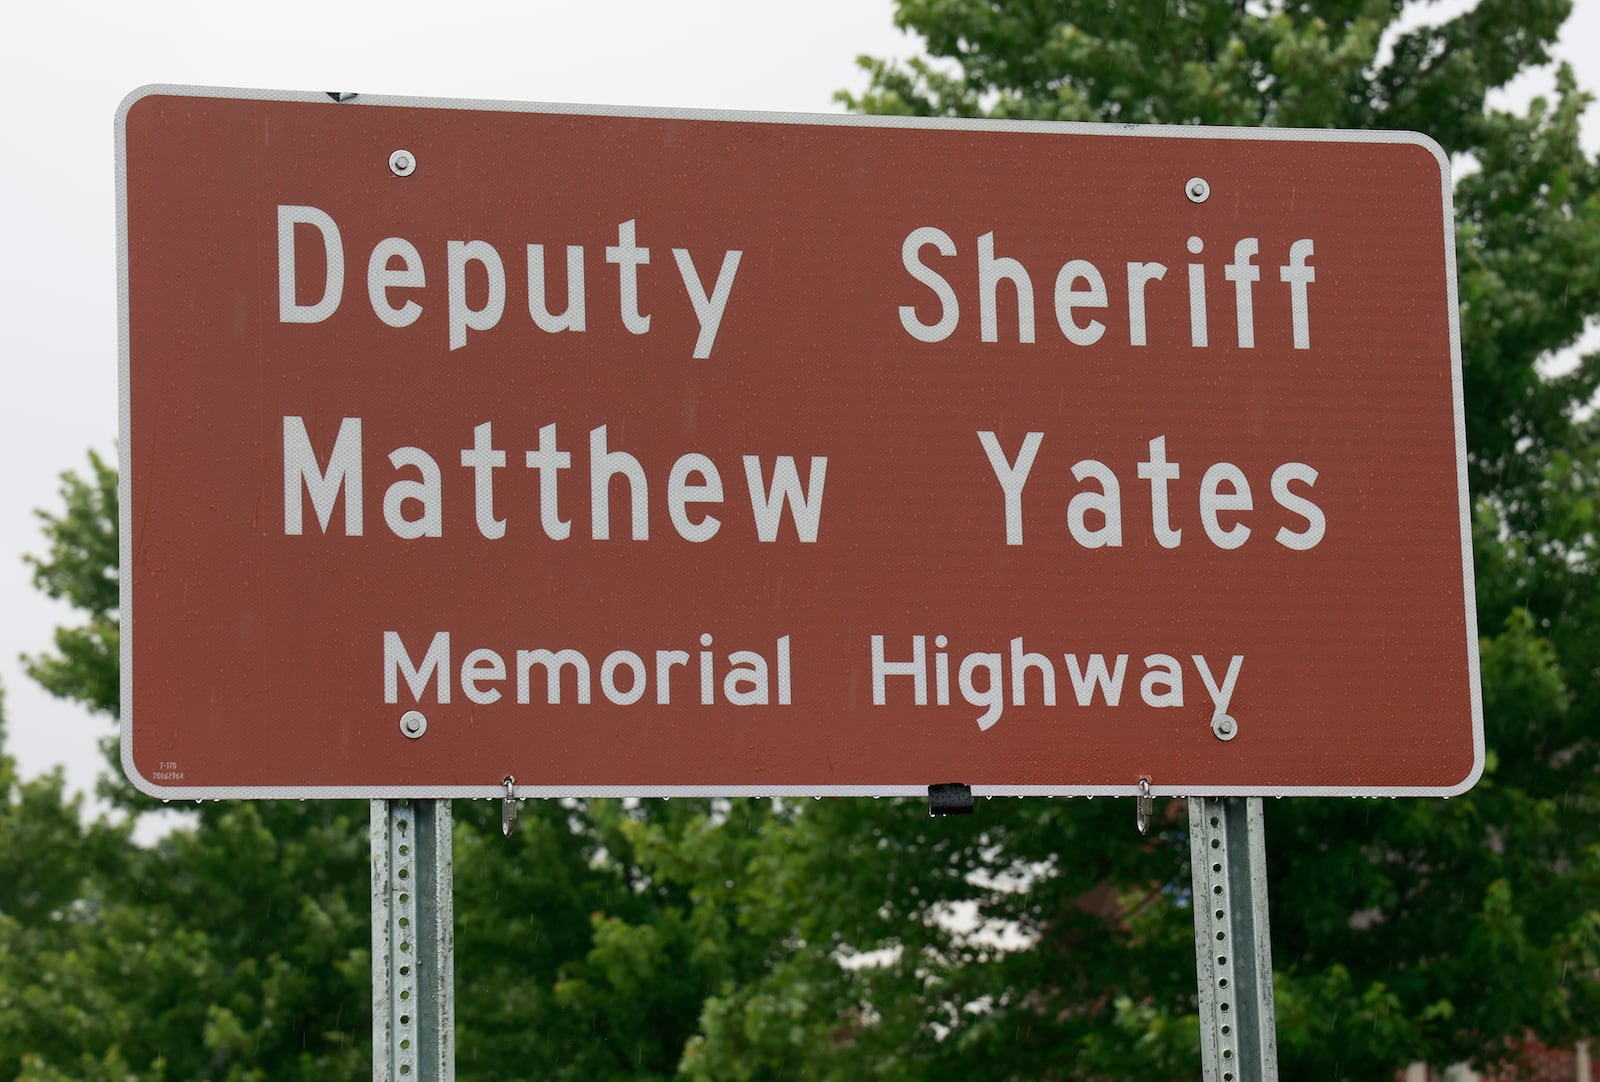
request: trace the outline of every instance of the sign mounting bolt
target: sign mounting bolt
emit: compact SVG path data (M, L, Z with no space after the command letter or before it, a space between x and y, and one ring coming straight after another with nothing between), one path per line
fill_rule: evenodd
M416 170L416 158L410 151L403 149L397 149L389 156L389 166L392 172L398 177L408 177Z
M1136 826L1140 835L1147 835L1153 813L1153 799L1149 778L1140 778L1138 784L1138 793L1136 797Z
M509 838L513 831L517 818L518 812L515 796L515 776L507 774L503 779L504 793L502 800L502 831L504 836Z
M400 729L407 738L418 739L426 733L428 726L427 718L420 711L412 710L404 713L400 720Z
M1193 202L1197 204L1206 202L1210 194L1210 184L1202 177L1193 177L1187 181L1185 188L1187 197Z
M1218 714L1212 718L1211 727L1214 734L1218 739L1225 742L1233 740L1238 732L1238 722L1232 717L1225 714Z

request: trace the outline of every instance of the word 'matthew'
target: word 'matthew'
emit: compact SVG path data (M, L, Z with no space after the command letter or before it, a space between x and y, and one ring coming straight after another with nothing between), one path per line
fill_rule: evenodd
M322 532L329 532L335 507L343 493L345 536L365 534L363 425L361 417L345 417L326 456L317 455L302 416L283 417L284 533L293 536L305 533L304 506L307 495ZM777 542L786 506L800 542L817 542L827 466L827 457L811 457L807 481L802 483L794 456L777 456L768 466L757 455L742 455L742 463L756 535L763 542ZM414 470L416 475L397 478L386 489L382 503L384 523L395 536L409 540L444 535L444 475L437 458L421 448L403 445L385 455L392 470ZM651 538L649 480L644 466L635 455L609 447L607 425L592 428L588 439L590 534L595 541L611 539L610 498L613 481L620 479L628 494L631 540L643 541ZM724 523L707 509L725 502L722 473L708 455L690 453L679 456L667 470L667 509L674 530L686 541L705 542L716 536ZM492 421L474 425L472 446L460 449L459 464L470 471L476 527L482 537L496 541L506 535L507 520L496 511L496 473L509 465L507 451L494 446ZM573 522L562 509L560 474L572 468L572 452L561 447L555 422L538 427L538 447L524 451L523 464L538 477L541 530L548 539L560 541L571 537Z

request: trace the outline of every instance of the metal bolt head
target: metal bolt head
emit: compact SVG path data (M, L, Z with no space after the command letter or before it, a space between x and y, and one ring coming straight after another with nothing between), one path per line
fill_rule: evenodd
M398 177L406 177L412 174L416 168L416 158L409 150L400 149L394 151L389 158L389 166L392 172Z
M405 736L412 739L417 739L424 735L427 730L428 724L427 718L420 711L412 710L403 714L400 720L400 729Z
M1193 177L1186 182L1185 191L1188 198L1196 204L1203 203L1210 197L1210 184L1202 177Z
M1234 739L1238 732L1238 722L1230 716L1225 714L1217 714L1212 720L1211 726L1214 734L1217 738L1225 742Z

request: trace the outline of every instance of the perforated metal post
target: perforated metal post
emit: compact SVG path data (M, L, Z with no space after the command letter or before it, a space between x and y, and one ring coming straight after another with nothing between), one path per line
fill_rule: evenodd
M1204 1082L1274 1082L1278 1079L1262 801L1258 798L1191 798L1189 803L1195 934Z
M454 1014L451 807L449 800L371 800L370 807L372 883L373 1082L454 1082L453 1018Z

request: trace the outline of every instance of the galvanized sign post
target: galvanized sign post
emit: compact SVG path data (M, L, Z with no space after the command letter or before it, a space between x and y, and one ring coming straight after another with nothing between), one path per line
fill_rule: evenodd
M374 799L370 803L371 870L372 874L373 1082L449 1082L454 1079L454 978L452 816L449 799Z
M1262 800L1255 798L1190 798L1189 803L1192 885L1204 1082L1275 1082L1278 1077Z

